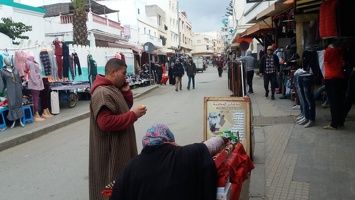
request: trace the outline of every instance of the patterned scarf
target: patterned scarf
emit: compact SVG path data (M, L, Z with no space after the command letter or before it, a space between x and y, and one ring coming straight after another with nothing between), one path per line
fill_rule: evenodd
M175 142L175 139L173 134L167 126L163 124L156 124L154 125L148 129L145 135L142 140L142 144L143 148L147 146L153 146L160 145L166 142Z

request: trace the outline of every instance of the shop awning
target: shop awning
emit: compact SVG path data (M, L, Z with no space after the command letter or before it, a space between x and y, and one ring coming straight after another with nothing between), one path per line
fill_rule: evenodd
M163 49L158 49L157 52L158 55L166 55L175 53L175 51L170 49L162 48Z
M274 3L270 6L256 15L256 20L258 20L259 21L269 17L276 16L283 13L288 11L292 6L294 2L294 0L288 0L286 1L278 1Z
M252 37L250 38L257 36L261 34L272 33L274 29L272 26L271 22L271 18L270 20L266 20L262 22L257 23L252 26L248 28L243 32L240 35L240 37ZM271 23L264 23L268 21Z
M295 0L296 2L295 10L295 14L315 13L318 13L319 11L320 5L321 5L323 0Z

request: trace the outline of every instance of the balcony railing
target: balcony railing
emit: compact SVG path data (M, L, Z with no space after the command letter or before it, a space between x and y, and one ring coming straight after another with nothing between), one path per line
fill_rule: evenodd
M92 14L92 22L106 26L123 31L123 29L120 24L119 22L116 22L101 16L97 15L93 13ZM73 14L70 14L66 15L61 15L60 18L60 23L63 24L72 24L73 22ZM88 13L86 16L86 20L88 21Z

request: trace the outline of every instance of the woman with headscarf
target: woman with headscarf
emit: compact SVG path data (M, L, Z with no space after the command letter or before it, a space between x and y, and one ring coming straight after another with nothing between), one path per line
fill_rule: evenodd
M157 124L149 128L142 140L143 149L140 154L131 160L120 174L115 182L110 200L164 200L168 199L173 200L215 200L217 192L217 182L218 176L216 166L213 160L212 156L224 148L225 140L221 137L213 137L203 143L196 143L184 146L179 146L175 143L175 139L173 134L167 126L162 124Z

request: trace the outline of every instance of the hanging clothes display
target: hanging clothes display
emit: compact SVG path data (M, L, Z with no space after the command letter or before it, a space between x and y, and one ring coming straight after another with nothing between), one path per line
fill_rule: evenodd
M23 77L24 80L27 81L29 80L29 72L27 68L26 67L26 60L28 57L30 52L21 50L19 51L15 51L14 62L14 67L18 70L21 77Z
M4 82L6 85L7 91L8 107L9 111L7 117L8 120L13 121L23 118L22 105L22 100L23 96L22 89L22 83L21 78L17 69L12 66L7 66L9 67L3 67L0 71L0 92L1 90L2 92L5 87Z
M55 55L58 69L57 74L58 74L58 78L61 79L63 78L63 68L62 70L63 65L62 54L63 53L62 50L62 42L60 41L56 38L53 42L53 44L55 47Z
M53 50L48 50L49 61L51 66L51 73L50 71L51 76L49 80L50 81L57 81L59 79L58 74L58 66L57 64L55 55Z
M88 57L88 72L89 76L88 77L90 83L90 87L94 81L95 81L97 73L97 64L95 60L93 59L92 55L89 54Z
M69 52L69 47L63 40L62 44L62 48L63 64L63 75L64 79L68 79L69 75L69 70L71 62L71 58Z
M52 68L50 60L48 51L46 49L42 49L40 53L40 60L43 67L45 76L51 76L51 72L52 72L51 68Z
M6 49L4 52L0 53L0 70L5 64L4 65L4 60L6 57L10 58L12 65L14 65L13 58L13 56L8 53Z
M82 75L81 67L79 58L76 52L75 52L73 53L72 54L72 62L73 70L75 75L78 74L79 76ZM77 72L79 73L76 73L76 67L78 70Z
M319 34L321 38L333 37L337 37L338 36L336 10L338 0L326 0L325 2L324 0L320 6L319 17Z

